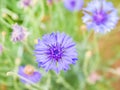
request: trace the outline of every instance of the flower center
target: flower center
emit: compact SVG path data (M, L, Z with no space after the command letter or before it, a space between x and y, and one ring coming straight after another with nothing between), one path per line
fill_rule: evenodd
M72 2L71 0L71 5L73 8L76 4L74 0Z
M106 20L107 18L107 14L105 12L101 11L100 12L96 12L93 17L93 19L97 25L103 24Z
M60 54L58 53L60 52L56 49L55 51L54 49L54 55Z
M63 49L59 46L54 46L50 47L50 48L48 53L47 53L49 56L51 58L58 61L59 60L62 58L63 53Z
M24 72L25 74L31 76L29 75L33 75L34 71L34 67L30 65L28 65L24 68Z

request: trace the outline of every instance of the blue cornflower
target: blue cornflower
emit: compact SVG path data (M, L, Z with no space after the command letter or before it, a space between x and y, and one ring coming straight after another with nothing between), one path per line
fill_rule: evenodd
M83 9L85 11L83 11L84 13L83 22L86 23L86 24L89 30L90 29L94 29L96 33L97 32L104 33L109 32L115 27L117 23L119 18L118 18L117 14L117 10L116 10L111 2L106 2L106 0L93 0L93 1L89 3L87 7Z
M38 40L38 44L35 47L35 51L36 61L38 62L39 66L45 69L46 71L53 70L57 73L58 73L62 70L68 71L67 70L69 69L69 65L71 64L75 64L75 63L77 59L77 54L75 46L76 45L73 41L71 37L70 37L64 33L62 33L56 32L58 33L53 33L44 35L42 38L42 40Z
M30 65L26 65L28 66L20 66L18 71L18 75L21 75L19 76L23 77L22 79L21 77L20 80L24 83L30 84L32 81L32 83L36 83L39 82L42 76L41 75L38 71L35 71L34 67ZM23 78L25 78L24 80Z
M81 10L84 3L84 0L64 0L64 5L68 10L73 11L77 11Z

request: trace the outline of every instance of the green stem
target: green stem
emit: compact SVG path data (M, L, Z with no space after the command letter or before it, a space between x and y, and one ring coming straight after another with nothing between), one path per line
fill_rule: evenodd
M50 73L48 74L47 85L44 87L47 87L47 90L50 90L51 82L51 74Z
M89 60L88 58L85 58L83 66L83 71L86 78L88 75L88 70L87 72L88 68Z
M6 22L3 18L0 18L1 23L5 24L7 27L12 28L10 24Z
M88 69L89 59L85 54L85 58L83 64L83 71L86 78L88 75L88 70L87 72ZM83 44L83 48L84 46L85 50L88 44L88 40L92 32L92 30L87 36L85 35L83 42L84 40Z
M12 72L8 72L7 75L9 76L10 75L14 75L28 82L32 85L39 89L44 90L42 88L33 82L27 79L20 75L16 73L11 71Z
M66 89L69 90L74 90L73 87L66 82L65 79L63 79L59 74L58 77L59 75L58 79L58 83L60 83L64 85L64 87L68 88Z
M40 19L42 19L45 14L45 11L44 0L41 0L40 4L41 2L41 12Z
M100 56L99 51L99 47L97 37L95 33L94 36L94 43L96 56L95 59L95 63L94 68L97 68L100 58L99 54Z

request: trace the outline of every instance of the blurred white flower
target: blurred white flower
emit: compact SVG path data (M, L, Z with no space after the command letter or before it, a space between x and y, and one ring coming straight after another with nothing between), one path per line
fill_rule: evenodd
M119 67L115 69L110 69L109 72L110 72L119 76L120 76L120 67Z
M1 33L4 38L6 35L6 31L2 31L2 33Z
M90 59L93 53L91 52L93 51L88 50L85 55L86 59Z
M87 26L84 24L80 26L80 30L85 31L87 30Z
M21 59L20 58L16 58L15 61L15 63L18 67L20 65L21 61Z

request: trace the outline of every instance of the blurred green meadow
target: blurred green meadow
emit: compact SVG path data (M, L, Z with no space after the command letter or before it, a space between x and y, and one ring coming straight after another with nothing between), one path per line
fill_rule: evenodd
M63 3L62 0L56 0L52 3L47 3L47 0L33 0L33 6L25 8L20 7L20 0L0 0L0 43L3 47L3 51L0 55L0 90L120 90L120 70L117 70L117 68L120 68L120 20L118 23L115 29L110 32L110 33L103 35L94 33L93 31L88 32L86 26L82 21L82 15L83 17L82 11L76 12L71 12L65 8ZM53 71L45 72L43 68L38 68L37 62L35 61L34 50L34 45L37 44L37 39L42 37L45 33L57 32L55 31L64 32L71 36L73 39L77 44L78 57L79 59L76 63L75 65L71 65L71 69L66 72L62 71L58 74L57 74ZM29 64L35 67L42 75L40 82L34 85L30 85L24 84L18 79L21 78L17 75L18 67L23 65L27 65ZM11 41L12 25L14 24L17 23L22 26L25 27L29 34L26 40L22 42L19 42L15 43ZM92 72L96 72L99 75L100 79L94 83L91 83L88 79L90 75ZM120 0L107 0L113 2L114 6L118 9L118 14L120 17ZM83 0L85 1L84 6L85 7L90 0Z

